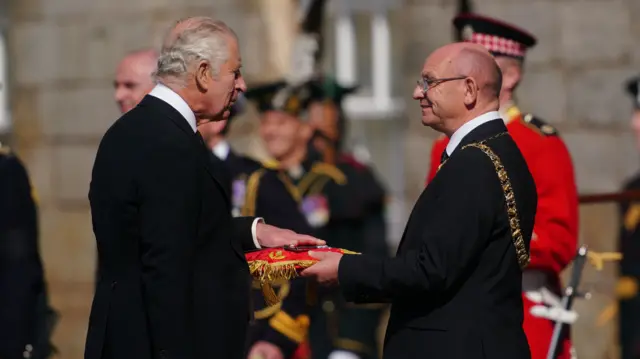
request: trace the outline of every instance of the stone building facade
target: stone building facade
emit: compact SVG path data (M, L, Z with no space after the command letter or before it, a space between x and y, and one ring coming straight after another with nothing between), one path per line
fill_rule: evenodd
M246 77L252 82L265 81L282 72L294 23L281 17L296 14L289 0L9 0L5 33L9 42L10 95L13 127L8 140L26 162L40 200L41 243L53 304L63 315L53 338L64 359L81 359L94 285L95 247L87 198L91 167L100 137L118 115L112 96L112 76L119 57L131 50L156 44L172 21L188 15L211 15L225 20L239 33ZM638 0L475 0L476 11L519 24L539 37L539 45L531 52L526 65L526 76L518 95L522 106L558 127L573 154L580 192L617 190L624 179L638 169L636 148L628 127L631 106L620 85L625 78L640 71L640 4ZM393 92L405 100L405 111L380 122L359 119L351 124L353 133L363 133L379 173L387 182L396 201L394 221L401 224L422 188L428 162L428 151L436 133L421 126L417 106L409 97L425 56L433 49L452 40L450 20L456 10L454 0L406 0L389 13L392 33ZM615 358L615 320L598 327L596 321L599 313L611 300L616 266L610 265L602 273L588 269L585 280L594 290L593 299L576 303L582 316L573 332L580 359ZM581 211L581 241L600 251L614 250L617 214L613 205L584 206ZM233 125L234 145L259 154L260 147L255 138L255 120L250 112ZM401 132L402 140L390 144L388 134L391 128ZM402 163L401 184L390 169L398 161ZM361 65L367 67L366 49L362 49ZM367 29L359 30L365 37Z

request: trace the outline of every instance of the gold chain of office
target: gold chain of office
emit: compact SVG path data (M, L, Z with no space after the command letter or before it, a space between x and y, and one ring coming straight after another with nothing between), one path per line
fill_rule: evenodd
M462 149L469 147L476 147L489 157L493 164L501 185L504 194L508 217L511 230L512 240L515 247L518 262L521 269L523 269L529 264L530 258L526 248L519 222L518 213L514 194L508 174L500 159L490 147L486 143L491 140L507 134L507 132L502 132L496 135L479 142L469 144L462 147Z

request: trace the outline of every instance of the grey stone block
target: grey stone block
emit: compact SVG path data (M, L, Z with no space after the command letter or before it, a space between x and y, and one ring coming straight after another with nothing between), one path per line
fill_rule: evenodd
M101 86L80 86L75 88L47 89L41 92L37 106L39 110L43 135L51 137L62 136L74 136L89 137L99 139L107 129L120 115L115 102L113 89L108 82Z
M525 69L524 77L516 96L522 111L530 112L547 122L553 124L559 124L566 121L567 114L567 88L562 71L558 69L548 68L537 70L529 70Z
M477 2L476 11L481 14L487 15L515 25L529 32L537 38L538 42L536 46L530 49L527 55L527 62L534 64L545 63L557 61L558 55L560 48L560 37L558 36L563 19L560 13L561 6L560 2L536 1L509 2L505 1L500 2L494 1Z
M57 145L52 148L53 163L53 185L55 198L61 205L68 204L87 204L89 186L93 164L95 157L97 146L83 145L63 145Z
M629 9L625 0L601 0L599 1L587 1L576 3L568 3L562 4L560 13L562 17L560 37L561 41L560 52L565 63L572 65L579 65L594 61L614 61L623 59L628 53L631 46Z
M593 68L575 73L568 81L568 117L574 123L580 125L593 125L601 127L611 127L626 128L632 103L625 91L623 85L624 81L637 71L633 69L622 67L615 68Z
M408 37L407 42L410 46L407 50L407 56L418 56L415 60L415 64L424 62L425 55L439 47L453 41L453 26L451 22L455 12L455 8L452 4L446 5L428 5L417 5L411 6L406 10L405 29L420 29L412 35ZM410 63L414 63L413 59Z
M10 34L10 39L12 51L9 56L13 70L16 82L23 85L31 85L42 84L50 81L57 77L58 61L61 51L59 34L57 25L53 22L39 21L37 22L22 22L14 25Z
M579 193L587 193L607 191L615 191L619 189L623 180L621 173L621 167L625 166L624 162L619 159L621 152L629 147L621 139L620 134L618 133L591 131L565 131L563 137L572 157L573 161Z
M409 202L415 201L424 188L426 178L430 164L430 154L433 142L430 138L408 135L404 143L404 147L407 154L404 159L405 163L405 174L406 178L404 195Z

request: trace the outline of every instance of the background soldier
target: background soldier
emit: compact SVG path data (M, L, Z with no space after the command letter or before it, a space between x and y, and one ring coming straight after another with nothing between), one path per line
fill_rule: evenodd
M628 202L623 202L620 207L621 219L621 225L619 243L619 250L623 255L619 265L620 284L619 288L632 288L632 290L625 290L619 298L619 338L621 349L621 359L640 359L640 298L637 294L640 277L640 224L640 205ZM640 95L639 91L640 77L635 77L627 81L627 91L632 96L634 107L631 123L632 128L635 132L637 145L640 151ZM624 184L624 190L640 190L640 175L636 175Z
M355 184L360 193L351 193L354 200L365 200L363 218L343 226L343 230L334 234L331 240L337 242L337 246L364 253L387 256L386 227L384 212L385 190L375 176L372 169L356 160L353 156L345 152L343 146L346 129L346 120L342 107L342 98L355 89L342 87L330 77L324 76L311 82L312 98L309 121L314 130L314 135L310 143L312 152L319 152L325 162L332 163L345 174L349 183ZM385 305L356 305L346 303L337 290L320 299L322 305L316 308L311 324L310 335L312 354L316 357L334 359L345 358L378 358L377 331Z
M260 133L268 153L275 160L269 165L272 170L262 169L250 175L247 182L246 199L243 215L255 214L264 217L267 222L277 221L285 229L293 225L307 227L311 234L319 238L326 238L328 245L336 247L342 245L334 240L338 231L343 230L346 223L361 218L363 202L348 194L355 190L340 170L334 166L326 163L314 153L309 153L307 145L312 136L312 127L305 121L311 93L307 86L289 87L283 81L248 90L246 97L257 102L260 118ZM317 304L316 294L309 291L305 279L292 280L288 296L283 300L282 309L267 320L267 328L258 330L253 340L256 344L250 355L270 350L269 344L275 344L282 352L284 358L290 358L307 336L309 320L308 314L311 307ZM265 353L268 359L280 357L271 355ZM286 189L286 194L279 195L280 189ZM303 353L294 354L300 359ZM316 320L312 315L310 322Z
M39 252L38 237L38 223L36 202L26 169L19 159L7 148L0 145L0 358L5 359L32 358L43 359L53 354L54 350L49 341L57 315L49 308L42 264Z
M122 114L126 113L137 105L147 93L151 91L155 85L152 75L156 68L158 55L157 51L150 49L144 49L135 51L130 53L122 59L117 68L114 83L115 92L114 97Z
M541 290L545 289L558 295L561 289L559 275L573 259L576 253L578 229L578 200L572 161L566 146L554 128L531 114L522 113L514 101L514 93L521 80L526 50L536 44L535 38L524 30L497 20L473 14L461 14L452 21L466 41L481 44L493 54L502 72L503 81L500 96L500 111L510 133L523 155L536 184L538 199L537 211L530 251L531 262L523 274L524 327L531 349L532 359L545 359L549 348L554 326L552 313L545 317L535 316L530 312L533 307L541 304ZM427 184L434 177L448 142L447 137L442 137L434 143L431 155L431 164ZM570 358L571 344L567 331L560 343L559 358Z

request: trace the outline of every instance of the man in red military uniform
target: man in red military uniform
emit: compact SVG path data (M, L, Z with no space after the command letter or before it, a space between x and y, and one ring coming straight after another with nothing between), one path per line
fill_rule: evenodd
M477 43L486 47L494 56L503 73L503 82L500 97L500 112L512 137L522 152L536 183L538 198L538 205L530 251L531 261L523 274L523 296L525 313L524 326L531 350L532 359L545 359L551 340L554 324L552 315L531 311L535 305L539 310L545 290L560 296L560 272L571 262L576 253L578 230L578 202L572 160L564 143L554 128L532 115L521 112L514 102L514 92L522 77L524 57L527 49L535 45L536 39L526 32L503 22L474 14L461 14L453 20L455 26L462 34L464 41ZM431 154L431 162L427 185L435 176L448 144L448 138L442 136L434 143ZM571 343L568 334L560 343L559 359L571 358Z

